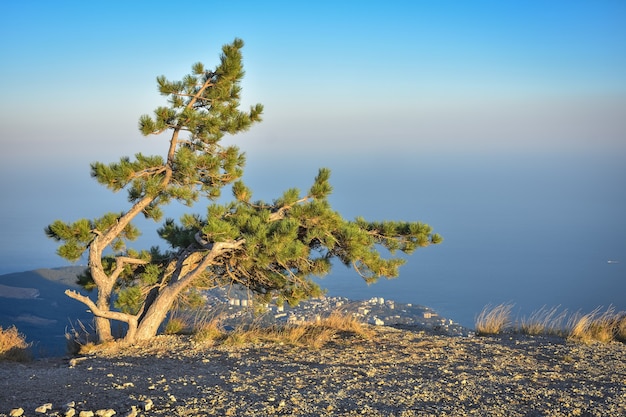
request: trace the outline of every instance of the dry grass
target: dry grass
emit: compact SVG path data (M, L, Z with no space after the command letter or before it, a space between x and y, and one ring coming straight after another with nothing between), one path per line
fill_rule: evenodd
M619 317L617 318L616 323L616 334L615 336L616 340L620 341L621 342L626 343L626 313L621 313Z
M569 340L584 343L600 342L607 343L616 340L626 343L626 312L615 312L614 307L610 307L604 312L600 307L587 314L576 313L568 318L567 310L560 312L558 307L551 308L543 307L526 318L522 318L518 327L511 327L510 315L513 304L501 304L494 307L487 305L476 318L476 335L496 335L508 330L514 330L526 335L547 335L564 337Z
M501 333L511 326L511 322L510 317L513 304L502 304L494 306L487 305L476 318L475 325L475 330L477 335L495 335Z
M79 353L85 353L83 351L85 346L91 346L95 345L95 329L92 327L88 327L78 319L75 324L70 322L69 328L66 327L65 334L67 352L71 355L75 355Z
M202 343L219 343L231 346L239 346L252 343L273 343L307 347L318 349L340 336L354 336L365 339L371 339L373 332L353 316L335 312L320 321L310 323L278 325L266 327L261 326L255 323L244 325L230 332L225 332L222 328L219 320L212 320L196 330L194 336L194 341Z
M624 312L616 313L613 307L610 307L603 313L599 307L590 313L583 315L578 314L570 318L568 339L584 343L590 343L595 341L606 343L616 340L623 340L625 324Z
M520 333L531 335L554 335L563 336L565 333L565 329L564 325L567 314L566 310L559 312L560 307L548 308L544 306L537 311L532 313L528 318L522 318L519 329Z
M185 334L187 331L187 326L186 321L179 317L171 317L167 322L164 329L164 333L169 335L180 334Z
M32 355L30 351L31 344L27 343L24 336L20 334L16 327L14 326L4 329L0 325L0 360L5 360L22 362L27 361L32 359Z
M221 324L221 319L217 316L209 321L203 322L198 322L194 328L193 332L193 336L194 340L198 343L211 343L211 344L222 341L227 337L227 335Z

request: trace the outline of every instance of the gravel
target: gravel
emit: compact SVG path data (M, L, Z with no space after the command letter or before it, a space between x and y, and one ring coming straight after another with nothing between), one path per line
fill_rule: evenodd
M511 335L496 337L470 337L448 336L390 327L375 327L375 336L368 340L343 335L319 350L271 343L237 346L198 346L185 336L159 336L148 344L71 359L47 359L24 364L0 363L0 416L18 415L21 407L24 416L104 415L129 416L354 416L358 415L375 416L626 416L626 344L618 343L583 345L558 338Z

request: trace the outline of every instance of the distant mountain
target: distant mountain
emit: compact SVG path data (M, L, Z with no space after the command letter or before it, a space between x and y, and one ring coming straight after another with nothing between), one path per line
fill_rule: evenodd
M77 279L77 275L83 273L88 268L85 266L70 266L66 267L57 268L49 269L39 269L31 271L50 281L70 286L70 287L79 288L79 285L76 283Z
M37 356L62 356L66 354L66 346L65 335L66 329L76 325L78 319L87 326L91 323L92 317L83 304L71 299L63 293L67 288L77 288L76 279L77 275L84 271L85 267L76 266L51 269L45 269L0 275L0 326L6 328L15 325L26 337L27 341L33 342L33 353Z

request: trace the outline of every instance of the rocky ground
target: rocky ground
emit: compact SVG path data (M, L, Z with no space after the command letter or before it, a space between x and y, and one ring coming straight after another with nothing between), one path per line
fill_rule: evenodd
M557 338L514 336L491 338L445 336L408 329L377 327L371 340L343 336L318 350L284 345L197 346L184 336L160 336L148 345L73 359L42 360L24 364L0 363L0 416L19 415L21 407L25 416L45 415L49 416L80 415L107 415L180 416L350 416L355 415L380 416L626 416L626 345L619 343L586 345L568 342Z

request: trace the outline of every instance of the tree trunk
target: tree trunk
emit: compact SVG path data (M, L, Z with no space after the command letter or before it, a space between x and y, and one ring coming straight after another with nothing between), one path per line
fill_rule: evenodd
M113 340L111 329L111 324L109 319L101 317L95 316L94 319L96 333L99 343L108 341ZM110 295L99 291L97 300L96 304L99 309L107 311L110 310Z
M100 248L100 235L97 235L89 246L89 270L97 288L97 299L96 304L97 308L103 311L110 311L110 302L113 283L106 274L103 269L102 262L102 251ZM99 343L109 341L113 339L110 320L107 318L95 316L94 322L97 338Z
M223 254L227 251L235 249L245 244L245 239L241 239L233 242L219 242L211 244L211 248L208 254L202 255L197 252L188 256L184 259L178 259L179 268L170 282L170 284L157 294L153 302L148 306L139 323L136 335L136 340L147 340L156 336L159 327L166 317L172 305L180 293L190 286L198 275L207 269L212 262L219 256ZM194 267L188 267L191 263Z
M179 284L171 287L167 287L159 293L143 315L140 321L133 341L146 340L150 339L156 336L159 328L165 319L171 307L179 293L186 287Z

